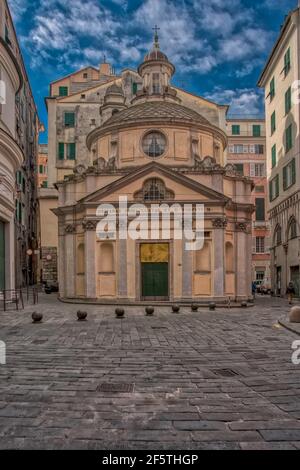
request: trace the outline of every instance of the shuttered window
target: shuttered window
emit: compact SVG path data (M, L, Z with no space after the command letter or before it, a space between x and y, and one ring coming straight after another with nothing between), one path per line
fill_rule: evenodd
M286 130L285 133L285 139L286 149L286 153L290 151L292 149L293 145L292 127L292 123Z
M277 157L276 144L274 144L271 151L272 159L272 168L274 168L276 166L277 162Z
M275 110L271 116L271 134L273 134L275 132L276 128L276 115Z
M242 164L236 164L234 165L236 170L240 175L244 175L244 165Z
M276 199L279 195L279 175L276 175L276 177L272 179L269 183L269 195L270 201L272 201Z
M288 114L291 109L292 105L291 94L291 87L289 87L285 94L285 114Z
M65 147L64 143L59 143L58 146L58 158L59 160L63 160L64 158L64 147Z
M253 125L253 136L256 137L260 137L261 135L261 126L259 125Z
M68 96L68 87L64 86L60 86L59 89L59 96L62 97L64 96Z
M288 73L291 67L291 60L290 47L286 52L284 56L284 75L285 77Z
M138 90L138 84L134 82L133 84L132 82L132 94L135 95L136 95L136 94Z
M290 163L283 168L283 189L286 190L296 183L296 166L295 159L293 159Z
M64 115L64 119L65 127L74 127L75 125L75 113L73 112L66 112Z
M240 135L240 125L232 125L232 135Z
M273 77L270 83L270 100L274 100L273 99L275 96L275 78Z
M74 143L71 143L67 144L67 159L71 160L75 160L76 158L76 144Z
M256 209L256 221L265 221L265 199L263 198L257 198L255 199Z

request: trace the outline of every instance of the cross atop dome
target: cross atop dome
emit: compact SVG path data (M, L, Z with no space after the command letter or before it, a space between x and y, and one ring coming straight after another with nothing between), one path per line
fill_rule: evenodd
M160 29L156 24L154 28L152 28L154 32L154 47L155 49L159 49L160 47L159 43L159 39L158 32Z

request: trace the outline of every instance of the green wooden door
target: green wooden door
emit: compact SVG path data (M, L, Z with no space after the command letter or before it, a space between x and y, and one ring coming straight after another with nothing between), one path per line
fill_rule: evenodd
M147 299L159 300L165 299L167 300L169 296L168 273L168 263L142 263L142 298Z
M4 223L0 221L0 289L5 289L5 225Z

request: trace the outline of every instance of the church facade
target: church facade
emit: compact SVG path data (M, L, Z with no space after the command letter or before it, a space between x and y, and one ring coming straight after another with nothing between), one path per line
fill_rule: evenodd
M58 269L61 300L76 299L109 302L163 301L190 302L236 300L245 300L251 297L251 255L252 247L251 224L253 209L251 202L252 180L237 173L233 165L226 163L227 137L225 131L226 106L221 106L172 86L170 81L176 69L160 49L156 34L153 47L137 70L140 84L129 99L123 75L99 87L105 90L103 102L100 107L101 124L93 127L86 137L86 160L76 156L73 169L56 183L58 194L58 206L53 211L58 219ZM127 197L128 211L133 206L150 208L153 203L179 207L200 205L204 207L204 241L201 250L186 250L186 240L174 236L176 214L171 214L171 230L168 238L162 236L162 219L158 223L158 234L155 239L143 231L137 239L115 236L99 237L96 230L103 215L99 216L99 206L106 204L114 208L118 214L120 197ZM70 108L74 96L60 98ZM97 92L94 86L90 93Z

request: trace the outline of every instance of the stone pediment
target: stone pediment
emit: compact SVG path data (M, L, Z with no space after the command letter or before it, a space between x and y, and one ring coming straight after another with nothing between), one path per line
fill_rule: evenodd
M208 187L181 173L156 162L152 162L131 172L106 186L88 195L79 201L80 204L95 204L104 201L117 200L119 195L128 195L128 199L134 200L134 194L141 189L141 187L148 178L161 178L166 184L175 194L175 201L178 200L188 201L190 199L201 201L208 201L218 203L224 205L230 200L227 196Z

